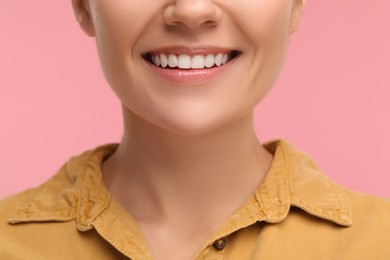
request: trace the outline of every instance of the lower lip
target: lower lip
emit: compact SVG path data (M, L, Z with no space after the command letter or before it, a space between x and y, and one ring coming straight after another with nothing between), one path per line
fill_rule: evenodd
M211 68L197 69L165 69L161 67L156 66L147 61L145 61L152 70L153 72L157 74L164 79L175 84L182 85L198 85L206 83L212 80L220 75L231 67L239 57L239 55L232 60L225 64L221 66L216 66Z

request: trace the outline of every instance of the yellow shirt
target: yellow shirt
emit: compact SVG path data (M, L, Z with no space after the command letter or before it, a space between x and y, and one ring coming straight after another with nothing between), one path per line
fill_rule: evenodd
M284 141L277 141L264 145L274 156L271 168L264 181L253 195L222 227L204 246L195 259L253 260L258 259L352 259L390 259L390 202L383 199L350 191L328 179L314 164L307 155L296 150ZM153 259L133 218L111 198L102 181L101 174L101 162L116 150L118 144L108 144L86 152L69 160L55 176L37 188L25 191L0 202L0 259L81 259L85 260L114 259ZM172 243L172 250L180 250Z

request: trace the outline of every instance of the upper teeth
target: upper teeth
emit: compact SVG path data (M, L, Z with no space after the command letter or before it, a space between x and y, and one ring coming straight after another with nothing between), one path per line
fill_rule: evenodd
M221 66L225 64L229 61L229 55L226 53L221 53L214 55L215 54L201 55L196 55L192 56L184 54L177 55L173 54L162 54L156 55L151 55L151 60L154 65L159 66L164 68L168 67L173 68L177 67L181 69L195 69L210 68L214 66Z

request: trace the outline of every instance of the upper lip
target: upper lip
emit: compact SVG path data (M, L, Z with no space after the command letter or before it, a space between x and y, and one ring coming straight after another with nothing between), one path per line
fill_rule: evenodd
M205 46L170 46L168 47L162 47L154 49L150 51L145 52L141 55L146 56L144 55L159 54L163 53L166 54L174 54L178 55L183 54L191 56L196 55L218 54L219 53L228 53L239 50L232 48L221 47Z

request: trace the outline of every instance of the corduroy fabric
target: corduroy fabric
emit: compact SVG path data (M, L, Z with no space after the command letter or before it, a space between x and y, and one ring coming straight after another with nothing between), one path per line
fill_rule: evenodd
M297 150L285 141L280 140L265 144L266 149L274 155L274 159L265 179L253 195L222 227L218 232L207 241L196 257L200 260L223 259L227 260L284 259L390 259L390 201L380 198L351 191L333 182L322 173L307 155ZM0 259L122 259L145 260L153 258L134 219L111 197L102 180L101 167L102 161L116 151L118 144L106 144L72 158L48 181L36 188L28 190L0 201ZM172 250L178 250L173 243Z

